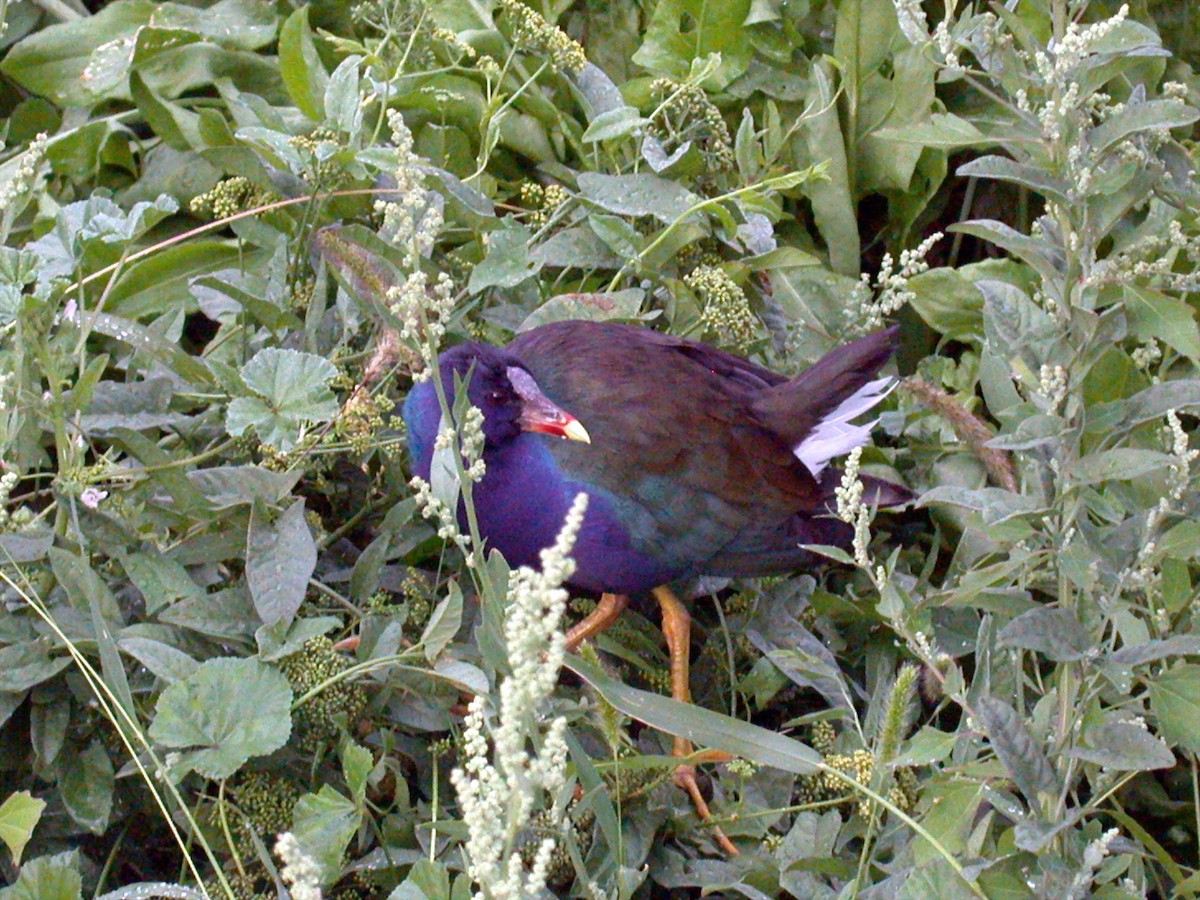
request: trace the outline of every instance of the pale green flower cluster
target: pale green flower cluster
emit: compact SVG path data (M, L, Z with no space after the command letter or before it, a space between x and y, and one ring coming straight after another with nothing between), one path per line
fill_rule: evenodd
M17 165L12 175L0 188L0 210L6 210L20 197L30 190L39 172L46 153L47 145L47 134L43 132L38 134L29 145L17 158Z
M376 211L383 215L382 236L392 242L405 253L403 263L406 268L415 268L430 252L444 222L440 208L431 202L432 196L425 188L419 159L413 149L413 137L400 112L391 108L387 114L395 155L395 168L392 173L396 183L393 200L376 202Z
M517 0L499 0L496 8L508 18L514 44L525 51L544 57L554 69L574 73L582 70L587 63L586 55L581 45L560 29L549 24L539 13Z
M465 846L469 874L480 887L476 900L516 900L537 896L544 888L558 841L550 835L541 839L528 866L516 846L518 836L537 814L545 820L547 800L553 821L549 830L565 830L568 824L556 797L564 788L567 756L566 720L560 716L544 725L542 711L554 691L565 654L565 635L559 627L569 594L562 586L575 568L570 556L586 510L587 494L577 495L554 545L542 551L540 572L522 566L510 578L504 632L511 673L500 685L497 718L489 726L487 714L488 698L479 694L471 703L464 724L464 763L451 774L469 836Z
M745 292L722 268L701 264L684 277L684 283L702 303L701 323L706 335L724 344L743 351L748 348L756 336L757 321Z

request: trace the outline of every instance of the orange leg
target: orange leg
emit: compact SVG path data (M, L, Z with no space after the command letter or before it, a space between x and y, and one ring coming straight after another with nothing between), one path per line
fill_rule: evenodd
M691 704L689 680L690 634L690 614L670 589L663 586L654 589L653 593L660 606L662 617L662 628L669 652L672 699ZM695 766L689 762L676 767L674 783L688 793L701 820L711 824L712 815L697 783ZM729 857L739 855L740 851L718 826L713 825L714 838ZM692 743L683 737L674 736L673 755L679 758L690 758L693 753Z
M566 633L566 646L569 651L574 651L580 644L605 630L612 625L630 601L627 595L604 593L595 609Z

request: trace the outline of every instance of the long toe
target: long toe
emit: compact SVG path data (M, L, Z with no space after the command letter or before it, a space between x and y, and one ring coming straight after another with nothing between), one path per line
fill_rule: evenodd
M688 793L698 816L711 830L715 841L728 856L737 856L741 853L719 826L714 823L711 812L698 783L696 767L690 764L683 764L676 768L673 778L675 784Z

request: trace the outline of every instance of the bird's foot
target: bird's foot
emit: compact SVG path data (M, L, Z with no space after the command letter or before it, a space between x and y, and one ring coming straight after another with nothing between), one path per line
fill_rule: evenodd
M699 818L711 828L714 839L727 856L737 856L741 853L720 827L713 822L712 814L697 781L695 766L689 763L678 766L673 774L673 782L688 794Z

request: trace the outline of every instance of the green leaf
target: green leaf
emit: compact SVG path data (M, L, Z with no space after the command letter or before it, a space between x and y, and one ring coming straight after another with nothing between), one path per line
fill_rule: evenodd
M601 239L594 228L580 226L557 231L546 240L531 249L529 259L544 266L567 268L619 268L623 258L613 252L605 241Z
M1200 666L1193 664L1183 664L1147 680L1150 698L1150 707L1156 718L1159 733L1172 746L1181 746L1194 753L1200 752Z
M502 228L488 234L486 240L487 254L484 260L473 268L468 283L468 289L473 295L491 287L512 288L537 274L541 267L531 259L529 243L531 234L524 226L507 224Z
M702 202L701 198L676 182L648 173L625 175L610 175L585 171L578 176L578 184L583 197L605 210L624 216L653 216L665 224L672 224Z
M1129 722L1110 722L1098 727L1088 729L1085 735L1086 746L1074 748L1067 752L1068 756L1115 770L1124 771L1135 771L1171 768L1176 764L1175 755L1162 740L1150 734L1145 728Z
M592 119L581 139L586 143L593 143L627 136L637 132L650 122L635 107L621 106L605 112Z
M367 780L374 766L373 756L371 751L351 741L347 741L341 749L343 776L357 806L361 808L364 802L367 785Z
M1078 661L1087 657L1094 647L1094 643L1074 614L1067 610L1055 607L1036 607L1025 612L1006 625L998 634L998 641L1002 645L1035 651L1056 662Z
M71 663L70 657L65 655L55 658L49 656L49 648L41 641L31 641L14 644L0 648L0 693L19 693L51 679Z
M133 42L138 29L148 24L159 4L142 0L119 0L106 6L94 14L47 27L19 42L8 51L0 70L30 92L50 98L60 107L73 106L87 108L109 97L120 96L133 49Z
M23 850L29 841L46 805L45 801L39 798L35 798L27 791L21 791L9 795L0 806L0 838L9 849L14 867L20 867Z
M1186 126L1196 122L1200 115L1199 111L1180 100L1166 99L1126 103L1116 112L1090 131L1086 139L1092 152L1098 154L1134 134Z
M0 890L0 900L82 900L82 877L79 870L79 851L72 850L51 856L43 856L25 863L15 884Z
M252 509L247 539L246 560L246 578L255 607L264 623L269 625L279 621L290 623L301 605L317 560L317 549L305 517L305 501L301 497L272 521L265 504L256 501Z
M700 746L723 750L756 763L796 774L813 774L821 763L821 755L804 744L780 734L731 717L626 686L607 675L602 669L578 657L568 656L564 666L585 680L610 704L624 714L666 733L685 738Z
M292 830L305 854L321 867L321 884L329 884L337 879L341 871L343 855L360 824L361 814L355 804L328 785L323 785L318 793L304 795L295 806Z
M1091 484L1112 480L1131 480L1167 467L1172 464L1174 458L1168 453L1137 448L1121 447L1088 455L1077 461L1068 471L1071 478L1080 484Z
M637 318L646 293L639 288L631 288L620 291L600 293L581 293L561 294L550 298L526 318L517 329L518 333L553 322L575 320L603 321L617 319L625 320Z
M430 662L437 658L457 633L462 624L463 599L461 590L456 582L448 582L447 595L435 608L418 643L423 648L426 657Z
M1032 807L1039 808L1039 794L1058 794L1058 776L1042 748L1030 732L1025 722L1009 704L995 697L985 696L978 699L976 708L994 751Z
M305 4L291 14L281 27L279 39L279 66L285 88L296 106L311 120L319 121L324 117L323 101L329 80L319 56L308 19L309 7Z
M200 664L185 652L169 644L149 638L123 634L118 643L119 649L135 659L152 674L170 683L184 680L192 675Z
M102 834L108 826L112 810L115 776L112 762L100 739L95 739L81 752L64 761L59 773L59 785L64 805L74 821L94 834Z
M1200 363L1200 334L1191 305L1182 300L1150 288L1129 285L1124 288L1125 306L1133 333L1142 340L1154 338L1162 341L1196 363Z
M149 731L150 737L160 745L181 751L175 777L180 778L190 770L207 778L218 779L230 777L251 758L269 754L286 744L291 731L290 706L294 696L284 675L275 669L254 659L219 658L205 661L189 679L168 686L160 695Z
M327 384L337 375L337 368L323 357L289 349L267 348L260 351L240 369L241 376L247 387L259 396L238 398L230 403L226 417L227 427L231 435L240 436L251 426L265 444L285 450L295 445L298 427L307 423L329 421L337 414L338 404Z
M969 120L950 113L933 113L926 120L908 124L883 127L875 132L878 137L901 143L911 143L948 150L966 147L982 147L993 142Z
M750 0L657 0L646 28L642 44L633 56L633 61L655 75L666 76L681 81L688 77L695 65L706 65L711 54L719 54L719 62L707 80L713 88L722 88L746 70L752 57L752 45L743 26L750 9Z

